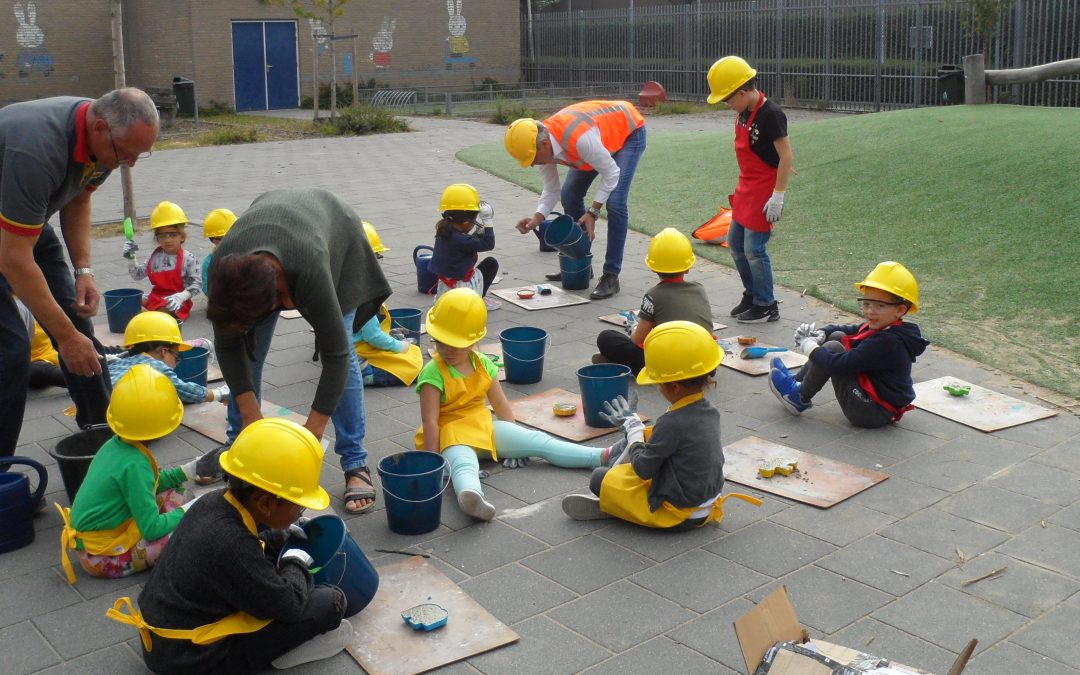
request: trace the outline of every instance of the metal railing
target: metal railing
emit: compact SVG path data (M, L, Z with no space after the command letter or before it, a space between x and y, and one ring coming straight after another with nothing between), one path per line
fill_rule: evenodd
M698 100L708 94L705 74L714 60L726 54L740 54L758 69L761 88L788 105L847 110L881 110L939 103L938 71L943 66L958 66L966 53L985 52L988 68L1016 68L1080 56L1080 4L1073 0L1018 0L1000 19L996 35L985 45L965 24L963 5L957 0L734 0L718 4L697 1L682 5L535 14L531 23L524 17L522 31L523 81L553 81L584 84L601 82L634 89L650 79L663 84L671 97ZM995 100L1030 105L1080 106L1080 77L1066 77L1023 87L1000 87L994 92ZM528 59L530 31L536 58Z

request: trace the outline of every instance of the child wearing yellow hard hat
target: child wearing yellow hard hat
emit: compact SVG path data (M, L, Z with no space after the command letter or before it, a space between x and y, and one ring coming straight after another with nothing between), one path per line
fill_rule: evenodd
M729 495L760 505L760 500L736 493L722 496L724 455L721 441L719 412L703 395L724 354L708 330L690 321L670 321L652 330L644 342L645 364L637 378L638 385L657 384L661 394L671 405L648 432L636 411L636 396L605 403L603 417L624 432L625 442L612 448L607 466L595 469L590 479L591 495L569 495L562 500L563 511L574 520L617 518L646 527L682 532L723 518L722 503Z
M184 484L195 477L195 460L181 467L161 470L148 447L151 442L166 436L176 429L182 419L183 406L168 378L146 365L136 365L115 384L107 412L107 421L115 436L103 445L94 456L69 510L56 505L64 521L61 540L61 558L69 583L75 584L75 575L68 557L68 549L73 550L82 568L92 576L107 578L125 577L153 566L184 514L184 501L189 498Z
M803 324L795 331L795 345L810 358L794 377L779 358L772 359L769 386L790 413L797 416L812 406L812 399L831 378L838 405L850 424L865 428L878 428L897 421L910 409L915 398L911 373L913 363L930 343L922 336L918 325L904 320L907 315L917 312L919 307L919 289L915 278L907 268L898 262L888 261L878 264L862 281L855 284L861 295L857 300L867 321L860 324L840 325L831 324L818 328L815 323Z
M347 598L337 586L313 585L311 556L301 548L289 547L290 539L306 537L296 523L305 508L321 510L329 506L329 496L319 483L324 449L306 428L282 418L265 418L248 425L220 457L228 488L203 495L183 520L139 596L137 610L128 597L118 600L107 616L139 629L146 666L156 673L254 673L270 666L286 668L336 655L353 639L352 626L343 617Z
M237 217L231 210L223 208L211 210L203 220L203 229L204 235L210 242L213 248L203 259L201 267L201 276L203 292L209 296L209 280L208 273L214 250L216 250L218 244L227 233L237 219Z
M597 338L598 353L593 356L592 363L616 363L628 366L636 376L644 366L644 351L642 345L652 329L669 321L682 320L694 322L711 332L713 324L711 307L705 288L699 283L684 279L696 260L691 243L685 235L674 228L666 228L652 238L646 259L647 266L659 276L659 282L645 293L635 319L630 319L631 314L627 312L628 321L625 331L609 330L602 331Z
M512 467L525 465L528 458L539 457L556 466L571 468L598 467L609 453L609 449L584 446L559 440L544 433L517 425L513 411L497 378L498 369L486 355L473 348L486 336L487 311L482 298L470 288L456 288L448 291L438 299L426 318L427 331L435 342L436 354L420 373L416 387L420 399L422 423L416 434L416 449L441 453L448 463L458 503L465 513L480 520L489 521L496 515L496 508L485 499L479 476L479 456L490 457ZM493 420L486 403L491 405L497 419Z
M436 298L453 288L470 288L483 297L488 308L495 309L501 306L501 302L485 297L499 269L498 261L490 255L479 261L478 253L493 250L495 246L495 237L492 225L493 209L487 202L482 201L476 188L467 184L454 184L445 188L440 197L439 209L442 217L436 225L435 240L429 270L439 277L436 293Z
M129 259L128 270L131 278L137 281L148 277L152 286L151 291L144 296L143 307L149 310L159 310L167 312L182 322L188 317L192 306L192 298L202 291L203 285L197 258L189 251L183 250L183 244L186 240L186 225L188 220L182 209L173 202L163 201L156 206L151 215L151 226L157 246L144 263L139 263L135 253L137 247L133 241L126 241L124 245L124 257Z

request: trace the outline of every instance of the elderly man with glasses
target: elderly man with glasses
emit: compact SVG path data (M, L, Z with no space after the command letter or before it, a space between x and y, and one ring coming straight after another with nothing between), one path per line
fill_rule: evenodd
M12 104L0 109L0 382L0 458L12 455L18 442L26 399L30 344L12 297L14 293L27 305L57 347L80 427L104 421L110 389L107 373L103 375L100 344L94 339L90 319L97 311L100 297L94 281L90 252L91 194L117 168L147 156L156 138L159 122L156 106L144 91L129 88L114 90L95 100L72 97L57 97ZM49 220L58 213L64 247ZM74 277L63 257L65 246L74 268Z

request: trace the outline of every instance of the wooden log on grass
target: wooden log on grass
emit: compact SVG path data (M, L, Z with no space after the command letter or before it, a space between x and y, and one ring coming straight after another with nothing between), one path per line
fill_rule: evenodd
M1080 75L1080 58L1063 60L1024 68L992 70L986 70L983 54L975 54L962 57L965 76L965 103L976 104L986 103L986 87L997 85L1025 84L1074 75Z

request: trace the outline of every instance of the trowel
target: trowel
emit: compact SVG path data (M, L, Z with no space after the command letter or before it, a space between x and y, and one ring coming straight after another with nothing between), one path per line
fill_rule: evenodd
M742 349L739 355L741 359L755 359L764 357L771 352L784 352L789 350L783 347L771 348L751 346Z

